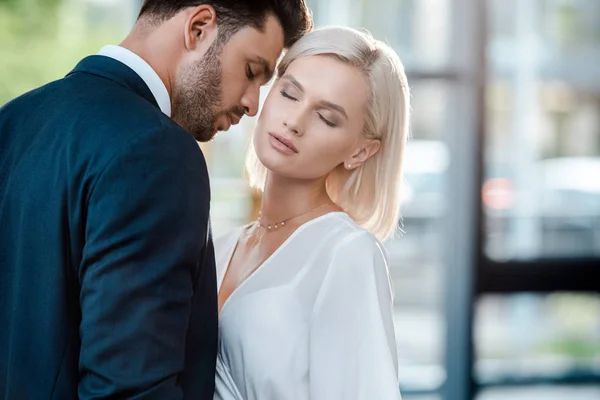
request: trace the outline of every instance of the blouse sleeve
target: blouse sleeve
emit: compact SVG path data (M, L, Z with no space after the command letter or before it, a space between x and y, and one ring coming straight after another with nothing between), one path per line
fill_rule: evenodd
M309 374L310 398L314 400L348 399L357 400L399 400L398 365L392 313L393 309L392 291L388 272L386 256L381 244L368 232L360 232L348 238L336 248L315 303L310 327L310 369Z

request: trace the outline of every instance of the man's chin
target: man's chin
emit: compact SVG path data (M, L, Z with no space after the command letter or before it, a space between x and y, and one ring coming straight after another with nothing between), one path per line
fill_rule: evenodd
M217 130L212 128L208 129L204 128L200 129L184 126L186 125L178 124L193 136L196 141L201 142L208 142L212 140L217 134Z
M216 131L209 131L211 132L205 131L198 133L192 134L192 135L196 140L196 141L204 143L212 141L216 136L218 132L218 131L214 130Z

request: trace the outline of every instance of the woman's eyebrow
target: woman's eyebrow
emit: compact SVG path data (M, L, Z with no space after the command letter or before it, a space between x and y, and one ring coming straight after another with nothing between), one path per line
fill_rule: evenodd
M344 116L348 121L348 116L344 108L339 105L325 100L323 100L318 103L325 107L333 110L338 112ZM304 92L304 88L300 82L292 75L287 74L283 78L296 86L301 92Z

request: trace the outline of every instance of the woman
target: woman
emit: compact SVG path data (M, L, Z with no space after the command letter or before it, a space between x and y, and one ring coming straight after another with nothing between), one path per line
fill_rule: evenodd
M277 77L263 107L249 151L247 167L252 184L263 191L263 200L259 219L219 239L215 245L218 272L220 336L215 398L228 400L341 399L387 400L399 398L396 349L392 316L392 293L387 267L387 258L380 241L394 232L398 219L402 157L408 129L409 91L401 62L390 48L364 33L349 28L324 28L308 34L290 49L278 66Z

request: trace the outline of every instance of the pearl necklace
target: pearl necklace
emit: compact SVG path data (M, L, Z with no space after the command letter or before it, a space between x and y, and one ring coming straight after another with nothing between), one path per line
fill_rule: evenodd
M311 212L329 205L331 204L327 203L301 213L285 219L278 222L273 225L269 224L265 226L261 222L262 216L262 212L260 209L257 221L259 226L267 230L267 232L271 232L280 228L281 227L285 226L285 224L291 220L303 215L307 214Z

